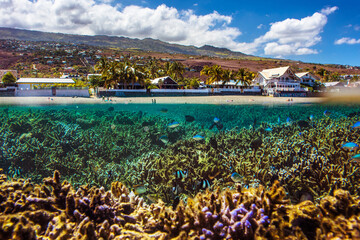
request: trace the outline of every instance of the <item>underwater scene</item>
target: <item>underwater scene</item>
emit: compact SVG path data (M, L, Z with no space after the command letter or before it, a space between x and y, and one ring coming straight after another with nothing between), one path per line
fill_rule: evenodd
M315 104L212 105L194 104L109 104L90 105L25 106L0 106L0 239L360 239L360 149L360 104L335 105Z

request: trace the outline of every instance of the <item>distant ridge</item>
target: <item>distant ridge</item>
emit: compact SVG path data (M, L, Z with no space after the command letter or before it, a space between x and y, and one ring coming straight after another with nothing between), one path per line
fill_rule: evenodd
M244 54L240 52L234 52L225 48L219 48L207 45L199 48L194 46L187 46L176 44L172 44L158 40L147 38L142 40L122 37L99 35L94 36L69 34L44 32L0 27L0 39L10 39L32 41L44 41L61 42L91 45L93 46L114 47L124 49L138 49L144 51L184 54L191 55L198 55L228 58L251 58L252 56Z

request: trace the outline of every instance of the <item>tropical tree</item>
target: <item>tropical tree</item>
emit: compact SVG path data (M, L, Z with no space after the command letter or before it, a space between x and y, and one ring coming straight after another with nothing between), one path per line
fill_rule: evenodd
M107 58L102 57L96 64L95 66L95 70L99 72L101 74L105 76L107 73L109 66L109 62Z
M200 75L205 75L209 77L206 79L206 83L207 85L211 85L213 83L217 84L216 83L220 82L223 76L223 69L218 65L214 65L210 67L206 65L205 65L203 69L201 70Z
M146 73L148 78L153 79L158 78L162 73L163 72L160 67L158 62L155 60L150 60L146 66L145 69L145 73Z
M105 88L110 88L108 87L112 86L115 88L117 88L117 84L121 74L120 69L120 65L119 63L114 61L115 62L110 62L107 72L105 76L105 79L104 84Z
M134 87L134 85L136 82L141 83L145 78L145 74L140 71L139 68L136 63L132 64L129 64L125 66L125 75L128 82L131 82L132 90Z
M102 87L104 83L103 82L101 76L98 76L94 75L90 77L89 80L90 86L95 87Z
M222 86L223 86L228 82L231 80L235 79L236 77L236 73L232 70L224 69L223 72L222 79L223 83L222 81Z
M6 75L5 73L1 80L4 84L11 84L16 83L17 79L15 77L11 72L7 72Z
M189 88L195 89L199 88L200 84L200 79L196 77L192 77L194 78L191 78L188 84Z
M321 68L316 72L321 78L321 80L325 82L328 81L330 73L330 72L323 68Z
M248 70L244 68L240 68L237 72L236 74L236 78L237 80L236 84L241 83L247 86L251 84L251 82L255 75L253 72L249 71Z
M169 67L169 74L172 78L177 80L182 79L183 79L184 67L181 63L177 62L172 62Z

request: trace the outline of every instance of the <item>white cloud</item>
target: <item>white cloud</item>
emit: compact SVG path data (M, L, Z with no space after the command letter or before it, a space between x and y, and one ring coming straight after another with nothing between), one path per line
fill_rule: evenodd
M302 19L289 19L271 24L269 32L249 43L236 41L242 33L238 28L231 27L232 17L220 14L215 11L205 15L197 15L191 10L180 11L175 8L162 4L155 8L151 8L131 5L127 6L118 5L112 6L113 0L39 0L35 1L29 0L0 0L0 27L11 27L52 32L58 32L76 34L124 36L134 38L152 38L179 44L201 46L206 44L221 47L225 47L235 51L239 51L250 54L258 53L260 49L264 49L265 54L272 55L313 54L318 52L312 47L321 41L320 34L327 21L327 16L335 11L338 7L329 7Z
M329 15L339 9L337 8L339 7L335 6L333 7L328 7L321 10L321 13L325 15Z
M339 39L335 41L335 44L339 45L344 44L349 44L351 45L356 44L360 44L360 39L357 39L345 37L340 39Z
M266 27L262 24L261 24L257 26L257 29L263 29L261 28Z
M155 9L133 5L120 8L117 6L112 6L108 3L112 0L101 0L101 2L96 2L93 0L40 0L36 1L24 0L1 0L0 17L0 26L5 27L14 27L35 30L66 33L95 35L99 34L132 37L135 38L152 38L179 44L201 46L207 44L222 47L236 48L239 44L234 40L242 34L239 29L229 26L232 20L232 17L219 14L215 11L206 15L197 15L191 10L183 11L179 11L175 8L164 5L160 5Z
M337 7L329 7L318 12L316 12L311 16L300 19L291 19L289 18L279 22L272 23L269 31L264 35L254 40L256 48L264 47L264 52L266 55L279 56L294 55L317 54L317 50L311 48L321 41L321 37L320 35L327 22L327 16L337 10Z

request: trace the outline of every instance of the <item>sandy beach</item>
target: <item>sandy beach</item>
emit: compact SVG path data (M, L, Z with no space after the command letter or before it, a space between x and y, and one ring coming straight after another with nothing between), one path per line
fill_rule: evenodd
M88 98L55 97L0 97L0 105L45 105L68 104L111 104L116 103L120 104L143 103L151 104L155 100L157 104L227 104L231 105L252 104L278 104L301 103L317 103L322 102L326 99L320 97L310 98L287 98L281 97L281 98L261 96L196 96L192 97L114 97L110 98L110 101L92 97Z

